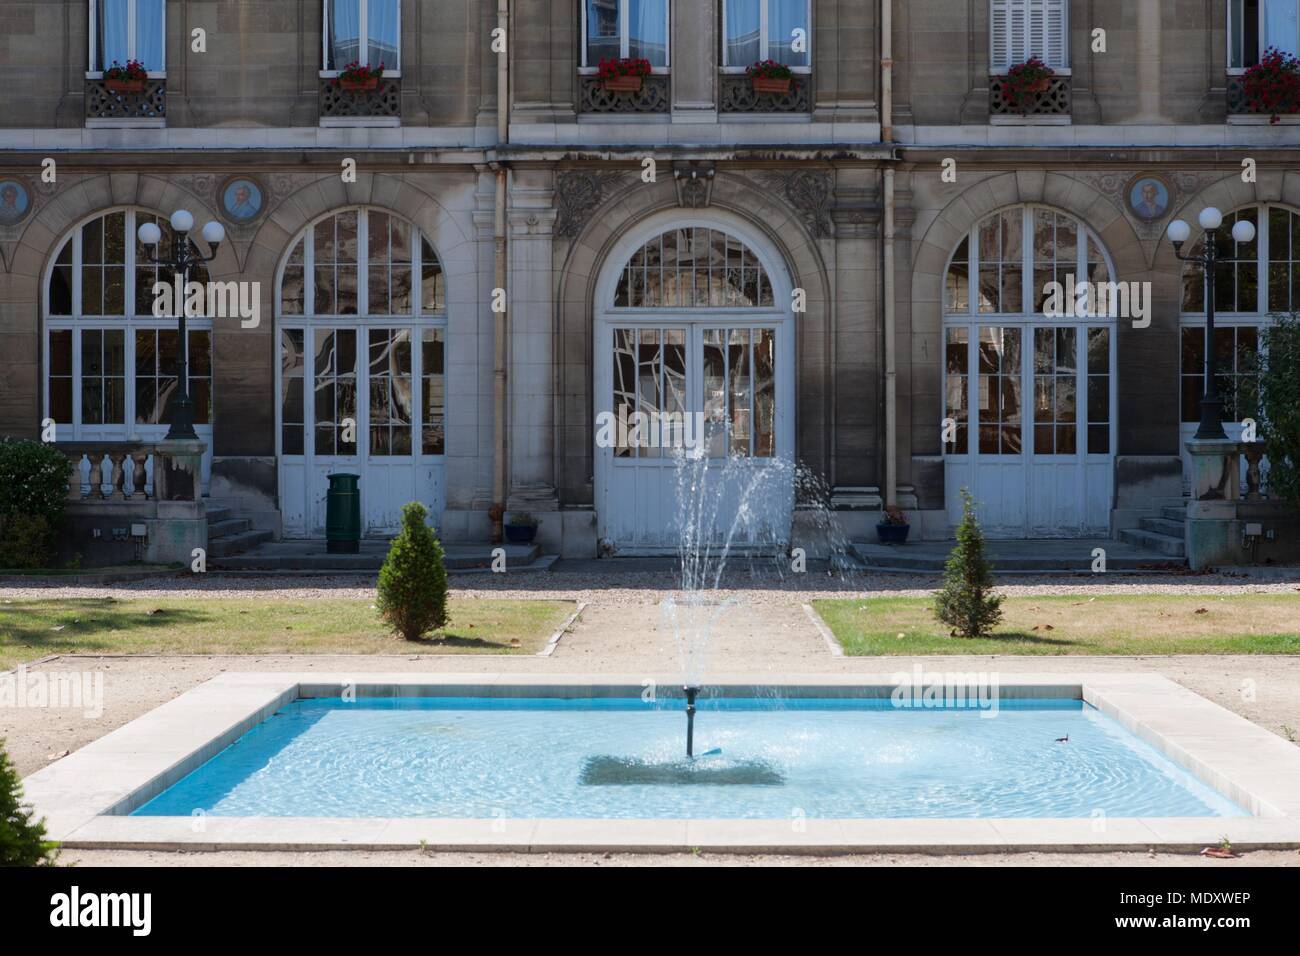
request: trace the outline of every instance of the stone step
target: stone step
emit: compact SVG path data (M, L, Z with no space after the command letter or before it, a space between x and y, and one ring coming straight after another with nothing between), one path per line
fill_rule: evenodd
M1177 520L1163 517L1159 518L1144 517L1140 519L1139 524L1141 530L1154 532L1183 540L1185 530L1185 523L1182 519Z
M1186 505L1180 506L1166 506L1161 508L1161 515L1165 518L1181 522L1186 520Z
M251 523L248 519L236 518L226 518L214 521L209 516L208 525L208 534L210 542L215 539L234 535L251 529Z
M220 506L209 506L205 506L205 516L209 525L229 519L232 513L230 507Z
M986 539L986 556L992 563L995 574L1072 573L1092 573L1097 548L1105 551L1107 572L1132 571L1147 572L1176 570L1185 565L1180 556L1105 538L1081 539ZM865 570L941 572L955 541L920 540L900 545L883 545L873 541L855 542L851 545L852 554Z
M210 570L236 571L299 572L378 572L388 554L389 542L383 539L363 539L359 552L354 554L328 553L325 540L292 539L275 542L268 541L245 553L231 553L208 565ZM487 544L444 544L444 564L449 571L487 570L491 568L495 546ZM503 544L507 570L541 570L549 567L553 559L542 556L538 544Z
M1157 552L1170 557L1185 558L1185 544L1183 538L1141 529L1125 529L1120 532L1120 537L1122 541L1133 546Z
M209 538L208 554L209 559L219 558L227 559L271 540L273 536L272 532L268 530L249 530L213 539Z

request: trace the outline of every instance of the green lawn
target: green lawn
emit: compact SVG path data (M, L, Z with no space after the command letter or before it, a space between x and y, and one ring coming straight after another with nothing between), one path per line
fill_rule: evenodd
M539 651L551 634L575 608L574 602L553 600L449 600L450 626L420 642L407 642L391 634L379 619L371 599L330 599L302 602L243 597L200 599L118 599L8 600L0 601L0 670L54 653L124 654L437 653L529 654Z
M1165 654L1271 654L1300 653L1300 597L1299 593L1221 596L1167 595L1072 595L1007 598L1003 603L1004 619L991 637L971 640L955 637L932 616L932 599L909 597L819 600L813 603L848 655L1014 654L1021 655L1107 654L1126 655Z

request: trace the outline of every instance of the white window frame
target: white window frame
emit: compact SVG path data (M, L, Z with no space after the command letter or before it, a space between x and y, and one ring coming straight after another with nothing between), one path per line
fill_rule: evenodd
M630 36L629 4L628 0L619 0L619 58L629 58ZM580 73L595 73L598 69L598 64L589 64L587 53L588 32L586 0L578 0L581 14ZM652 74L667 74L671 66L671 14L672 0L664 0L665 36L665 66L652 66Z
M1227 65L1227 74L1235 76L1244 75L1252 64L1247 64L1240 67L1231 66L1232 61L1234 42L1233 19L1233 8L1238 4L1243 4L1243 19L1244 17L1244 0L1229 0L1225 7L1225 35L1227 43L1227 48L1225 61ZM1260 0L1258 15L1258 35L1260 39L1260 56L1270 44L1265 34L1265 29L1267 21L1267 7L1269 0ZM1297 49L1300 49L1300 35L1296 39ZM1300 18L1298 18L1297 31L1300 34Z
M743 73L751 64L731 64L727 62L728 47L727 26L727 5L730 0L722 0L722 71L728 73ZM770 0L760 0L760 60L770 59L769 12ZM793 73L808 74L812 73L812 0L805 0L805 28L807 32L807 52L809 64L789 67Z
M1100 237L1079 216L1051 206L1032 203L1011 208L1021 212L1022 310L1015 312L979 312L979 273L978 239L981 225L991 217L1008 211L1004 208L980 217L965 235L968 251L967 310L958 312L943 311L941 346L946 361L947 329L967 328L967 385L968 407L966 450L958 452L943 451L943 458L963 463L978 458L988 460L1024 458L1027 462L1035 457L1062 460L1069 457L1033 451L1033 341L1028 329L1048 327L1076 329L1076 379L1077 391L1076 425L1079 444L1075 456L1080 463L1099 463L1118 457L1118 319L1107 316L1051 316L1024 307L1034 303L1033 215L1040 208L1072 219L1077 227L1075 277L1077 282L1087 275L1087 243L1090 239L1096 246L1107 274L1098 281L1117 282L1114 262ZM1021 329L1021 455L1003 456L978 452L979 334L982 327ZM1087 452L1087 380L1086 337L1090 329L1106 329L1109 333L1109 452L1102 453ZM940 374L939 408L947 415L947 371ZM962 243L959 239L944 270L945 291L949 271Z
M423 304L423 243L427 241L446 278L446 268L432 240L413 221L386 209L369 206L345 206L316 217L290 241L275 273L274 297L276 354L274 382L276 459L310 463L319 460L351 461L376 457L369 450L369 406L361 401L363 384L369 388L369 328L412 328L412 381L419 391L412 423L412 456L412 462L443 462L447 456L446 428L450 417L451 393L446 384L451 375L449 363L450 347L446 303L442 311L425 311ZM357 331L357 356L356 375L358 402L357 451L349 455L319 455L309 434L315 425L314 362L311 342L316 329ZM412 236L412 311L408 313L369 313L368 262L370 212L383 214L401 220L410 227ZM357 212L357 314L339 315L315 310L315 277L314 234L318 223L349 212ZM287 455L283 450L282 364L280 360L280 333L286 330L303 330L304 338L303 453ZM444 449L441 455L422 453L420 429L427 423L423 420L425 376L421 346L424 329L438 329L443 331L444 395L443 419ZM293 252L301 242L303 246L303 312L283 313L282 295L284 276ZM362 456L362 434L368 451Z
M1027 18L1030 7L1034 5L1045 5L1052 0L991 0L989 7L989 72L991 76L1004 76L1008 69L1019 61L1013 59L1010 63L1002 63L994 62L993 55L997 40L993 9L994 5L1001 2L1022 4L1024 14ZM1057 75L1068 76L1073 72L1070 63L1070 9L1069 0L1061 0L1064 4L1064 17L1062 42L1063 60L1061 64L1047 63ZM1028 28L1026 23L1026 33Z
M1300 210L1283 202L1266 202L1246 203L1225 213L1225 217L1252 209L1256 211L1256 241L1257 253L1255 265L1258 297L1256 310L1247 312L1215 309L1216 326L1227 324L1262 325L1272 324L1274 313L1268 309L1269 293L1268 283L1269 249L1271 238L1271 227L1269 221L1269 211L1277 207L1295 215L1300 216ZM1204 326L1206 322L1206 313L1204 309L1198 312L1189 312L1182 309L1182 283L1192 264L1185 264L1179 274L1180 324L1185 325ZM1189 248L1204 237L1203 230L1190 241Z
M331 70L324 68L329 60L329 28L330 6L329 0L322 0L322 26L321 69L318 74L322 78L336 78L341 74L342 70ZM401 78L401 49L403 37L402 28L401 0L397 0L398 26L398 46L397 50L398 62L395 68L385 68L381 75L386 78ZM357 0L359 7L359 50L365 50L368 46L368 0Z
M100 7L100 0L90 0L90 12L88 36L88 67L85 75L87 79L102 79L104 72L95 68L98 52L97 44ZM137 59L137 54L135 48L136 32L137 0L127 0L128 6L128 60ZM166 79L166 2L163 6L163 62L160 69L147 71L147 76L151 79Z
M79 221L47 264L42 283L42 308L44 319L41 341L42 370L41 391L43 417L51 415L50 396L50 335L54 331L72 330L72 423L58 423L72 430L70 441L99 440L106 434L124 430L129 441L140 440L141 429L165 428L168 424L148 425L136 422L136 367L135 332L156 330L178 331L176 317L141 314L135 311L137 267L152 265L148 261L140 262L136 255L137 216L142 213L165 220L166 215L132 207L113 207ZM87 224L119 212L125 212L124 313L120 315L99 315L86 313L82 307L83 230ZM109 331L122 330L124 355L123 366L123 422L82 424L82 366L81 331ZM49 293L54 270L65 243L71 245L71 287L72 303L70 315L51 315ZM208 331L210 348L215 348L211 316L187 316L187 332ZM210 384L213 413L208 423L194 425L198 434L210 442L215 414L216 373L212 362Z

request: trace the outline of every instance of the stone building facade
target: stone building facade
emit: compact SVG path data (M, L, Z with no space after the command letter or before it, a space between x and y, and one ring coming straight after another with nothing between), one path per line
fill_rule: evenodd
M1258 225L1255 259L1219 281L1223 381L1235 388L1259 328L1300 299L1300 126L1246 111L1241 76L1267 45L1297 50L1295 4L1268 0L245 0L2 0L0 13L0 195L0 333L0 433L35 438L47 422L78 457L84 499L123 497L131 491L133 451L162 439L175 383L175 319L154 315L145 288L158 278L133 230L181 208L226 227L206 279L255 291L258 316L196 316L189 341L207 500L278 536L320 536L327 474L359 472L367 532L391 532L403 501L426 500L447 540L488 541L503 510L537 515L544 549L573 556L671 549L682 504L671 454L598 439L599 415L625 409L700 416L711 456L796 461L821 481L849 536L865 535L888 501L913 512L917 535L945 537L969 487L992 533L1012 537L1109 537L1180 502L1187 489L1184 444L1194 419L1204 296L1163 235L1168 222L1213 206ZM1043 280L1131 283L1146 315L1050 316L1043 307ZM1047 60L1053 77L1021 103L1008 95L1008 71L1033 55ZM598 64L616 56L650 61L637 90L612 91ZM759 93L744 67L769 58L791 66L788 89ZM145 59L140 88L110 86L112 60ZM386 67L368 89L338 83L351 60ZM743 483L722 495L724 512L748 493Z

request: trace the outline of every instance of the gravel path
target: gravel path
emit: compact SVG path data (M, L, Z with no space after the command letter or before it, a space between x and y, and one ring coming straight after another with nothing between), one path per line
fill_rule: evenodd
M667 566L590 573L583 562L564 572L503 578L476 574L452 579L456 597L561 598L588 602L586 612L549 658L417 655L60 657L28 669L104 674L104 714L89 720L78 710L0 708L0 734L21 774L27 775L215 675L228 671L476 671L640 674L670 680L681 672L676 643L659 603L674 592L678 576ZM942 657L836 658L801 607L813 598L930 594L937 580L932 576L862 575L835 577L822 572L786 577L742 571L729 575L717 597L726 607L716 620L706 660L707 673L769 673L774 679L813 672L892 673L910 670L917 661L930 670L1074 673L1120 670L1158 672L1290 740L1300 736L1300 656L1056 657ZM557 855L372 853L258 853L174 854L116 851L77 851L64 860L94 865L254 865L434 865L447 862L599 865L805 863L818 858ZM373 597L374 589L355 578L253 578L212 576L100 587L0 587L0 601L36 598L246 597L301 602L320 597ZM1018 578L1000 590L1009 595L1122 593L1195 594L1285 593L1300 591L1300 570L1259 577L1224 576L1108 576L1103 584L1088 576ZM923 863L1073 865L1203 863L1199 858L1140 854L996 854L956 858L936 856L907 859ZM1295 853L1254 854L1226 865L1300 863ZM888 866L897 855L831 858L833 862Z

